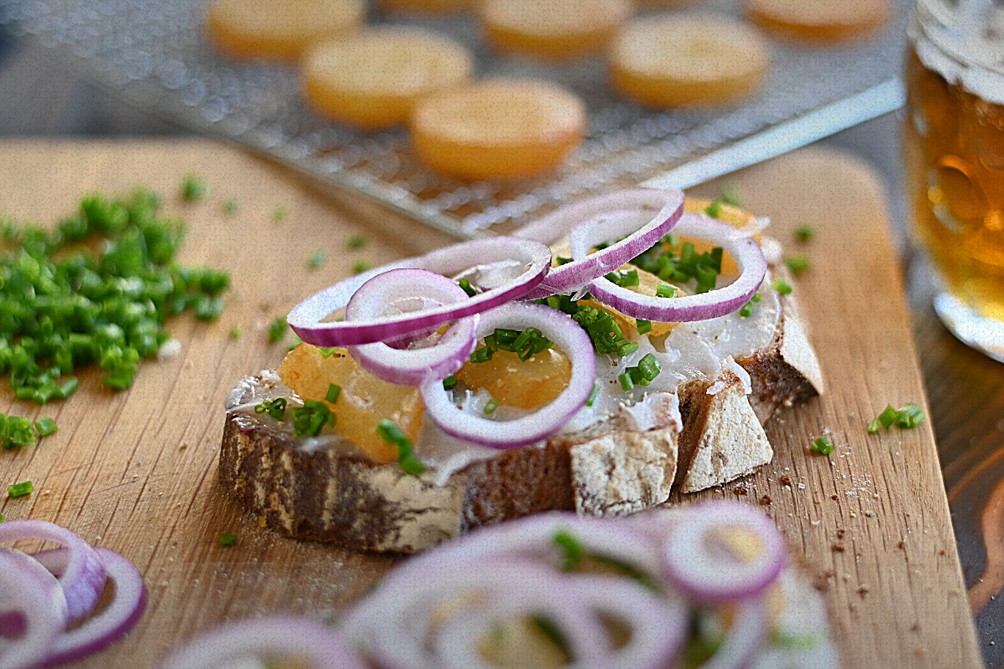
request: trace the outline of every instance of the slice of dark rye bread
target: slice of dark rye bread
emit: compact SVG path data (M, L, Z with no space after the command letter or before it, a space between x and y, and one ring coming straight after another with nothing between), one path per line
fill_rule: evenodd
M296 438L290 428L248 408L265 398L294 394L271 371L244 378L228 398L219 469L220 480L248 511L257 515L267 526L291 537L328 542L370 552L415 553L477 527L547 510L572 510L589 515L625 515L665 503L674 484L685 493L732 481L771 461L773 452L761 425L777 412L822 392L822 379L818 361L806 335L793 295L784 298L772 341L752 356L735 360L749 373L750 394L740 371L726 366L715 381L691 381L678 388L682 431L675 418L665 414L655 428L643 431L631 430L616 416L575 434L558 434L543 445L507 450L458 468L442 480L433 467L419 478L404 472L397 463L377 464L349 444Z

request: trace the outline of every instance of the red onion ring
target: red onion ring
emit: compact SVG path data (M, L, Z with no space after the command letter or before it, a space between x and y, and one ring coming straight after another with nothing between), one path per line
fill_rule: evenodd
M489 596L478 599L460 615L456 615L440 627L432 644L443 669L494 669L482 654L478 645L499 622L530 616L543 616L559 630L572 661L570 666L585 669L590 667L617 666L605 662L613 649L600 619L594 616L587 602L580 600L578 584L573 580L548 577L539 582L527 575L524 569L519 568L505 575L508 583L502 591L492 591ZM494 570L499 566L490 564L486 567Z
M767 270L767 263L757 242L745 233L738 233L734 227L702 214L687 213L682 216L674 231L678 236L700 239L718 245L735 258L741 275L730 284L707 292L670 298L643 295L617 285L602 276L590 283L590 292L593 297L630 317L662 322L679 322L703 320L725 315L741 308L756 293L763 281ZM581 255L582 249L572 248L573 257Z
M43 540L56 542L68 549L70 555L65 569L58 579L66 597L68 616L67 623L71 623L87 615L94 607L99 599L105 583L105 569L99 557L92 547L78 536L69 530L51 522L39 520L13 520L0 523L0 542L7 543L30 539Z
M515 301L484 313L476 331L479 338L491 333L497 328L514 327L536 327L569 357L572 367L572 373L567 388L551 402L522 417L511 420L493 420L462 411L454 404L450 394L438 380L428 380L420 386L427 414L446 434L476 443L502 449L517 447L537 442L557 432L575 412L583 406L592 390L595 376L595 356L589 336L567 314L543 305Z
M363 649L384 669L443 669L448 664L440 653L446 651L435 639L451 622L444 617L449 614L465 629L483 632L485 628L476 626L476 619L485 614L497 619L499 611L532 613L546 610L570 640L573 656L594 657L604 653L605 631L579 599L573 584L545 566L512 558L495 560L485 559L474 568L459 567L451 561L425 562L417 566L408 565L402 570L408 577L383 582L380 587L370 592L350 613L343 628L348 639Z
M334 628L313 620L291 615L277 614L260 618L232 622L198 635L184 646L171 653L161 664L162 669L216 669L230 660L256 661L279 653L307 660L310 668L367 669L364 663Z
M664 669L675 665L674 661L683 647L690 623L687 602L676 593L663 596L622 577L590 574L576 574L573 579L580 595L593 612L603 613L605 618L613 618L631 631L626 645L611 650L600 666L619 667L630 667L634 669Z
M551 258L550 249L541 242L513 237L496 237L491 239L468 241L431 252L425 255L395 262L342 281L311 295L293 308L287 318L289 325L304 342L320 346L341 346L365 344L396 338L482 312L524 296L541 281L548 270ZM345 307L354 293L368 280L391 269L410 268L422 269L449 276L463 273L478 265L484 265L513 261L523 267L515 279L477 294L466 301L403 314L382 316L368 320L325 322L325 318Z
M1 605L4 615L18 613L15 633L19 635L8 643L0 643L0 666L4 669L27 669L44 659L53 641L66 625L68 614L67 602L63 589L55 578L39 563L30 556L16 550L0 549L0 590L3 594Z
M701 665L701 669L741 669L748 666L755 655L765 643L768 636L768 624L766 604L762 597L753 597L738 601L732 622L722 643L711 658Z
M114 587L114 597L106 608L84 620L81 625L57 635L48 648L48 654L38 667L53 667L62 663L79 659L103 649L119 639L132 628L141 616L145 608L147 597L146 587L142 576L132 562L116 552L100 547L94 547L106 571L108 580ZM64 548L39 552L31 556L54 575L63 574L72 559L71 551Z
M671 534L663 544L664 572L681 590L699 601L716 602L746 598L761 594L778 576L786 562L786 543L773 521L763 513L747 504L723 500L704 503L700 512L687 514L679 518ZM737 531L752 533L757 545L754 556L739 555L721 542L716 536L733 536Z
M620 267L655 244L676 225L682 214L684 197L682 192L651 189L633 189L619 191L591 198L563 207L528 225L517 233L521 237L552 243L567 234L573 250L573 261L552 269L542 282L527 298L534 299L560 293L568 293L589 285L591 281ZM599 251L589 253L590 249L602 243L624 237ZM581 249L582 253L576 254L573 249Z
M416 348L396 348L383 342L378 342L348 347L349 352L365 370L386 381L402 385L417 386L428 378L441 379L457 371L470 356L477 344L475 333L479 316L475 315L460 320L448 328L432 345ZM346 308L346 321L369 320L383 316L396 305L409 301L422 301L426 306L430 301L438 305L453 304L469 300L469 296L455 281L436 273L419 269L392 269L367 280L353 295Z

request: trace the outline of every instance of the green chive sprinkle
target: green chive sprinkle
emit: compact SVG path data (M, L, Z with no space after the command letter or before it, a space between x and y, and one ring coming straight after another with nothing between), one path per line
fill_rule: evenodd
M31 480L13 484L8 486L8 497L13 499L31 494L34 490L33 484Z
M418 477L425 471L425 466L415 454L411 440L400 427L388 419L381 419L376 428L378 435L391 445L395 446L398 451L398 462L401 469L411 475Z
M284 221L288 217L289 213L289 209L284 205L278 205L273 209L271 217L273 222L278 223Z
M105 386L118 390L132 386L140 361L154 357L171 336L165 325L169 317L189 310L204 321L218 318L223 308L223 293L229 288L230 276L222 270L184 267L175 261L186 230L183 222L160 215L161 197L142 188L125 197L86 196L75 211L51 228L12 223L4 253L0 254L0 371L9 377L15 398L42 403L67 398L77 390L76 369L97 364L105 373Z
M873 434L878 432L882 429L888 429L894 425L899 428L908 429L916 427L925 420L926 414L917 403L908 403L899 409L895 409L891 404L886 406L884 410L873 420L868 424L868 432Z
M236 545L238 541L238 535L234 533L222 533L219 537L219 545L225 547L231 547Z
M366 237L361 234L354 234L348 238L346 245L349 250L359 250L365 247L368 243Z
M364 260L357 260L353 265L352 270L354 274L360 274L370 269L371 265L368 261Z
M492 398L485 405L483 409L484 413L489 415L493 414L499 408L499 403L496 399Z
M269 343L276 343L282 340L288 329L288 324L285 317L275 317L270 323L268 329L268 339Z
M457 386L458 381L455 375L450 375L445 377L442 382L444 390L451 390Z
M292 413L292 419L295 436L317 436L327 424L334 425L336 416L324 402L313 400L304 400L303 406L293 408Z
M659 282L656 292L656 296L662 298L670 298L675 296L677 290L676 286L663 282Z
M772 281L772 285L775 290L781 295L788 295L793 292L793 288L790 283L782 278L777 278Z
M242 330L239 326L235 326L230 329L229 336L230 338L235 340L240 338L243 334Z
M311 269L318 269L323 266L326 261L327 257L323 249L316 249L311 255L308 260L308 267Z
M810 448L814 452L823 455L830 455L834 449L834 445L829 437L825 436L821 436L812 441Z
M599 382L594 382L594 385L585 403L586 406L591 407L593 404L600 391L600 387Z
M278 421L284 421L287 407L287 399L281 398L267 399L256 405L254 408L255 413L260 414L266 414Z
M58 428L55 420L50 417L40 417L34 421L34 426L40 437L50 436L58 431Z
M190 174L185 177L182 186L181 194L183 199L191 202L198 201L204 198L207 193L207 186L205 180L202 176L195 174Z
M795 239L800 242L808 242L814 235L814 230L809 224L800 224L794 231Z
M636 329L639 335L646 334L652 331L652 324L650 320L636 319Z
M798 277L810 268L810 262L807 256L799 254L794 254L784 258L784 263L794 277Z

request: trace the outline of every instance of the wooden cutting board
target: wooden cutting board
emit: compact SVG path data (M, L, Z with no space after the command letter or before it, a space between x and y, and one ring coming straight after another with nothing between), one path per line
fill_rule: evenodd
M6 381L0 384L0 412L54 417L61 430L29 450L0 453L0 485L31 479L37 491L28 498L0 499L0 511L9 519L39 517L68 527L92 542L126 554L143 571L149 591L149 607L136 629L116 646L78 665L104 668L151 667L174 645L215 623L279 610L301 612L330 621L392 566L395 560L277 537L235 506L216 478L226 393L244 375L279 363L286 347L268 342L267 326L304 296L349 274L357 261L376 264L442 243L439 237L368 204L322 192L282 168L225 145L203 141L6 141L0 142L0 213L47 224L72 211L82 195L94 191L121 193L143 184L164 193L168 209L190 221L182 262L223 267L232 272L233 286L223 318L211 325L180 317L169 325L183 347L177 357L144 365L133 389L119 394L103 390L94 376L84 375L81 391L66 402L39 407L14 401ZM981 667L930 425L869 436L865 425L889 403L925 402L904 300L900 270L890 241L881 189L869 168L842 154L809 148L725 179L750 209L773 218L772 234L812 260L811 269L795 283L828 384L824 396L785 414L767 427L777 453L775 462L754 476L701 495L736 497L762 506L782 527L827 597L834 631L847 667ZM191 173L204 176L211 190L203 201L186 204L177 196L184 176ZM837 446L829 458L809 453L808 443L827 432ZM812 241L794 248L793 229L807 223L817 232ZM236 547L221 547L217 540L224 531L240 535ZM361 233L369 241L362 250L348 250L347 239ZM313 270L308 261L317 249L326 253L326 264ZM700 188L703 195L716 195L721 184Z

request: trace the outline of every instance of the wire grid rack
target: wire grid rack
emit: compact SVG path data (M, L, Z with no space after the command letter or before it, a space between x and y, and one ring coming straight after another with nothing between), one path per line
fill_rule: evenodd
M465 14L440 18L394 15L370 9L370 23L410 23L448 35L466 44L475 53L478 76L539 77L560 83L582 96L590 113L587 134L581 147L553 175L515 183L466 183L445 178L422 167L411 154L406 131L363 133L318 118L302 103L295 66L232 61L215 52L203 33L206 0L0 0L0 24L11 34L47 47L77 74L135 106L170 119L200 133L234 141L333 186L360 194L459 239L507 233L565 201L640 183L683 188L788 150L897 108L903 100L898 78L905 46L906 0L894 0L894 14L881 31L867 39L840 46L801 45L770 39L771 67L766 85L758 93L736 105L709 110L649 111L616 96L606 84L606 68L601 56L562 65L496 55L484 45L476 19ZM706 0L698 9L740 16L742 10L738 0Z

